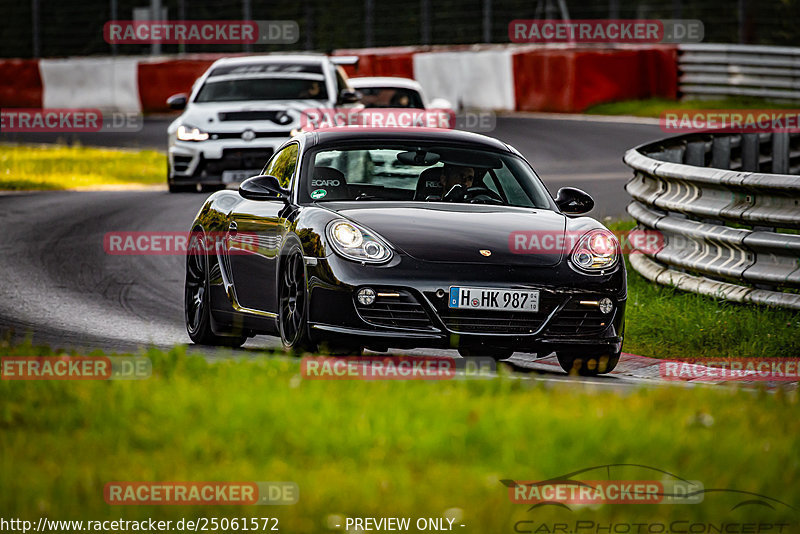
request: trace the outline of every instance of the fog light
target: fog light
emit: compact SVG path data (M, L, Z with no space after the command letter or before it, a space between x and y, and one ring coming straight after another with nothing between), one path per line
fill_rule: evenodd
M599 308L600 310L603 314L607 314L611 312L613 308L613 304L610 298L604 298L599 301Z
M357 296L358 302L363 305L370 305L374 303L376 295L375 291L371 288L363 288L358 291Z

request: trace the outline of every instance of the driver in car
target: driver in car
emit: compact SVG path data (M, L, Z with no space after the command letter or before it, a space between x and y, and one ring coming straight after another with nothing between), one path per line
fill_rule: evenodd
M466 189L472 188L475 172L472 167L449 164L444 164L439 181L443 188L443 194L447 194L455 185L461 185Z

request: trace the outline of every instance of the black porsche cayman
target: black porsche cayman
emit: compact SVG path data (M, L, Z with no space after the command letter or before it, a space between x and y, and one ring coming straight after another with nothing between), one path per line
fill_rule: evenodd
M613 370L622 348L627 287L625 270L617 238L595 219L577 216L592 209L593 199L578 189L562 188L554 200L527 161L513 148L497 140L466 132L427 129L405 130L349 127L303 133L290 139L272 156L260 175L243 181L238 191L219 191L208 198L193 223L186 270L185 307L188 333L195 343L237 346L253 335L279 335L286 349L308 350L324 344L332 351L420 347L457 349L462 355L490 355L502 360L516 351L546 355L556 351L561 367L588 375Z

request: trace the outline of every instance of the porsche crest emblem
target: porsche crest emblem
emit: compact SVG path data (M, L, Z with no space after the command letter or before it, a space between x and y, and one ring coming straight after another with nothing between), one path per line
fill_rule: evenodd
M478 252L480 252L480 254L486 257L492 256L490 255L492 254L491 250L486 249L482 249Z

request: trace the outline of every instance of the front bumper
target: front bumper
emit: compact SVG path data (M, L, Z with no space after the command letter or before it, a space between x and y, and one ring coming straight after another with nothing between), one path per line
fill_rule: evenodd
M317 340L356 340L367 346L401 348L423 347L450 348L477 346L511 349L522 352L568 351L575 354L618 353L622 347L627 293L624 266L605 276L580 275L565 265L546 268L523 268L500 265L459 265L423 262L404 256L397 256L386 266L365 266L333 256L311 260L308 269L310 294L309 323L312 335ZM454 310L447 306L450 285L512 289L537 289L540 293L540 311L535 313L498 311ZM380 294L373 305L365 306L355 302L354 295L358 289L367 285ZM612 312L604 315L596 305L588 304L609 297L614 304Z
M241 139L211 139L200 142L190 142L178 141L171 137L168 150L169 172L168 181L174 184L189 183L222 184L240 182L242 176L247 177L259 174L276 149L289 137L288 132L276 132L272 137L260 137L251 141L245 141ZM225 171L235 171L230 173Z

